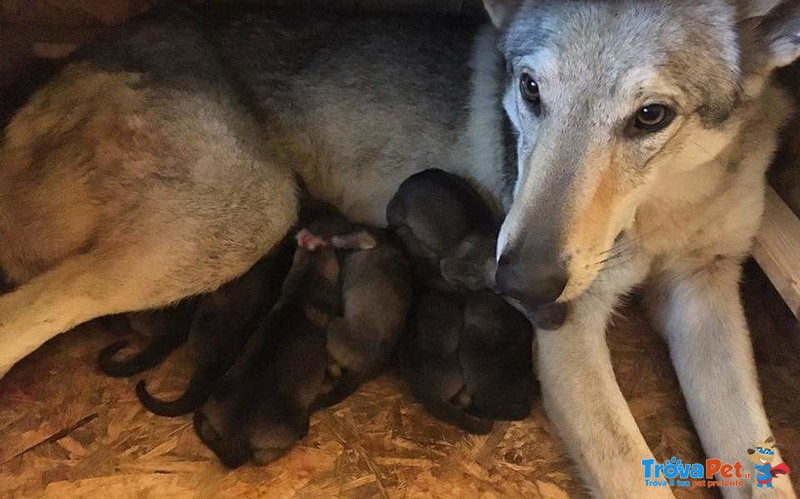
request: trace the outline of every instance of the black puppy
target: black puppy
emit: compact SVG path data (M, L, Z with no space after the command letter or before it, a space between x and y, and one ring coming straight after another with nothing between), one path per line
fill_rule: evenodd
M171 401L162 401L149 394L143 380L136 385L137 396L145 407L155 414L172 417L192 412L204 402L211 392L216 382L233 364L258 324L278 300L282 283L290 267L295 245L288 239L241 277L200 298L189 332L189 345L194 371L187 389L178 399Z
M162 310L135 313L117 318L126 323L129 329L150 337L149 341L146 346L139 351L122 359L116 359L115 355L130 343L125 340L116 342L109 345L99 352L97 360L101 371L112 377L129 377L141 373L158 365L173 351L187 340L197 300L190 299L172 307Z
M529 413L534 390L531 356L532 328L528 320L491 290L494 286L496 240L500 222L475 190L463 179L439 170L429 170L413 176L403 183L387 209L387 221L404 243L414 263L421 291L415 303L409 327L408 345L404 349L408 377L413 391L434 416L454 423L471 432L484 433L490 430L492 419L522 419Z
M473 401L466 387L466 382L459 351L462 333L464 329L464 303L460 296L454 294L428 291L417 296L409 322L410 341L401 351L406 365L404 371L415 397L420 400L429 412L437 418L457 425L470 433L481 434L489 433L493 426L492 421L470 414L467 410Z

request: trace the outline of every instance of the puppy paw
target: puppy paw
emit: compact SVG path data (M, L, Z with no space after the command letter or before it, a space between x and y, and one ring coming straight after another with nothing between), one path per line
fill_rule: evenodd
M343 376L342 367L337 363L333 362L328 364L327 368L327 372L328 376L335 379L339 379Z

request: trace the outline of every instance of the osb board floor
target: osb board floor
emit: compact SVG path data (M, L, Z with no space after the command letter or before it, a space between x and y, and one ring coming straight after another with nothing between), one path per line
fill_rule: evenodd
M525 422L500 424L488 437L472 437L430 418L408 395L401 382L388 374L369 384L339 406L314 415L310 434L284 459L265 467L247 466L235 471L226 471L193 434L189 417L160 418L143 411L133 393L134 380L117 380L104 377L95 369L94 358L98 350L118 336L95 323L56 339L16 367L0 384L0 497L404 497L558 497L586 495L539 403ZM665 347L644 320L635 299L611 328L609 335L617 376L647 441L660 460L676 455L688 462L704 458L686 413ZM800 488L800 334L797 324L758 271L750 270L745 290L767 410L789 466L798 471L790 476ZM164 366L145 376L154 393L177 395L189 369L185 351L179 351ZM678 491L680 497L714 497L706 491Z

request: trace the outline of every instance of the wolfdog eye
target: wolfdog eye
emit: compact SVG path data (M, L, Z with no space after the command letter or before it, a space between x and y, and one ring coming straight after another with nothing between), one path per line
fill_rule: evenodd
M673 110L666 106L661 104L650 104L640 109L636 114L634 120L633 127L640 132L654 132L662 129L669 125L674 118L675 114Z
M538 83L527 73L523 73L520 80L521 93L525 99L533 104L539 104L540 100L540 91Z

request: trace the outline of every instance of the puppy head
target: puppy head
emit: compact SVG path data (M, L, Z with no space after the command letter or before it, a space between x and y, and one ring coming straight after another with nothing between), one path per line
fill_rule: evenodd
M403 183L387 208L387 220L416 264L440 275L446 283L457 288L476 290L493 288L496 269L496 242L499 224L490 208L466 180L440 170L427 170L410 177Z
M195 431L201 439L220 459L229 468L236 468L251 460L258 464L266 464L279 458L289 452L295 443L306 435L308 430L308 417L291 399L275 394L250 394L261 400L255 404L245 404L241 398L237 400L227 399L218 395L210 399L201 410L196 412L193 420Z
M495 255L496 239L489 234L473 233L464 238L450 255L441 259L440 264L440 271L442 276L449 285L474 291L494 288L495 283L496 265Z
M225 466L232 469L238 468L247 462L252 456L252 447L250 443L246 424L251 407L243 391L236 388L237 383L226 377L219 381L217 386L203 407L195 413L193 420L194 429L199 438L217 455Z
M417 244L441 258L453 251L467 237L476 232L491 232L498 224L495 216L475 189L464 179L440 170L433 169L421 172L408 178L401 186L387 207L387 220L391 228L396 231L404 230L415 238Z
M260 358L260 362L252 362L242 370L237 365L218 383L210 397L194 417L194 428L199 437L220 459L228 468L236 468L250 461L265 464L279 458L288 452L298 440L302 439L308 432L308 406L317 393L321 382L322 359L310 352L309 356L320 372L318 376L299 358L304 352L294 348L290 355L280 355L270 358L264 349L255 356ZM304 343L301 337L297 344Z
M307 304L289 304L282 302L272 311L249 341L244 352L223 378L219 380L208 400L195 416L195 429L198 435L220 458L227 467L235 468L250 460L264 463L278 458L290 449L295 442L306 435L308 428L308 409L321 388L324 377L326 355L324 334L307 315ZM302 295L313 295L312 291Z

